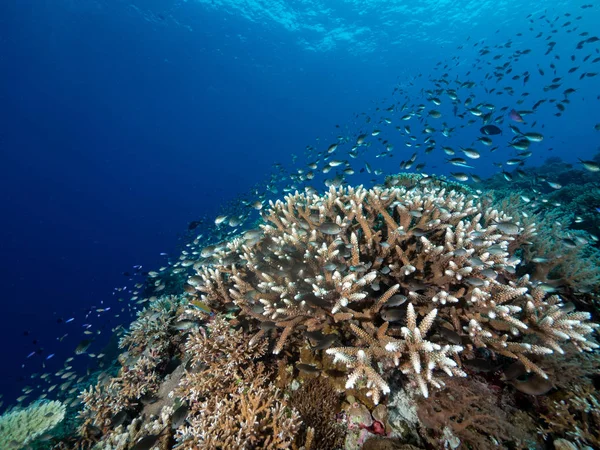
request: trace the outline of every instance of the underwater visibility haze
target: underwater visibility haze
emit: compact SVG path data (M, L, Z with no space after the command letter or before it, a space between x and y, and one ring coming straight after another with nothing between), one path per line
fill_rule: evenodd
M597 331L600 316L600 4L583 1L460 1L59 0L52 2L11 0L0 4L1 282L0 449L439 449L587 449L600 448L600 386Z

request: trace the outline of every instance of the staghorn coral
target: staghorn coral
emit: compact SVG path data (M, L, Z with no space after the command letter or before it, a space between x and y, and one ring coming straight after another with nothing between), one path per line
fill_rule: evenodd
M353 388L357 379L364 375L368 381L367 386L369 390L367 395L372 396L375 404L379 403L379 393L388 394L390 390L387 384L371 365L371 358L377 358L386 361L393 359L394 365L398 366L401 358L406 355L404 364L399 368L416 382L424 396L428 395L427 382L437 387L441 387L444 383L433 377L433 369L440 368L450 376L467 376L464 372L458 368L456 361L448 357L448 352L455 354L462 351L462 347L455 345L440 345L423 339L431 327L437 313L437 309L433 309L417 327L417 317L413 306L410 302L407 308L407 326L402 328L401 332L404 339L398 340L385 335L390 322L385 322L376 332L371 324L363 324L363 330L350 323L350 329L357 336L359 340L367 344L368 348L347 347L327 349L326 353L334 355L334 362L339 360L355 370L349 375L346 388Z
M248 335L241 330L232 328L224 317L218 315L210 325L208 333L202 329L191 334L186 344L186 351L190 356L188 367L173 394L189 403L194 411L196 405L211 396L224 397L231 392L232 386L237 387L238 382L247 378L255 379L260 385L267 384L272 375L265 365L254 361L264 355L267 349L267 343L263 340L256 343L249 343L250 339Z
M82 391L80 395L84 408L79 412L80 425L78 430L82 439L80 445L88 447L87 441L101 439L100 445L108 445L122 433L114 429L113 422L116 415L126 413L135 417L141 410L145 402L156 400L151 397L158 392L165 377L169 361L180 352L187 331L178 326L177 319L192 317L199 322L205 315L183 310L184 297L164 296L149 303L148 307L138 312L138 316L120 342L120 347L126 350L117 358L121 366L115 377L105 373L97 383ZM190 326L199 326L197 322L187 321ZM86 438L92 433L93 440ZM140 422L144 427L148 424Z
M223 316L218 316L208 325L208 332L197 330L190 336L186 344L187 351L191 356L187 370L173 395L179 397L190 405L189 424L178 431L176 439L185 448L222 449L289 448L296 438L295 434L300 428L300 417L295 410L289 408L281 390L276 387L274 381L276 371L257 361L267 350L267 344L263 339L251 344L249 335L240 329L234 329Z
M188 419L189 425L178 431L177 440L184 448L221 449L276 449L289 448L295 439L295 435L300 425L300 417L295 411L287 409L279 391L266 387L259 386L255 383L242 384L238 389L225 397L213 396L198 404L198 412Z
M176 312L182 303L182 299L175 296L163 296L150 303L148 307L143 309L137 313L137 319L133 322L125 335L120 340L119 345L120 349L127 348L129 356L138 356L149 349L156 353L162 353L167 350L171 342L172 333L170 327L174 321Z
M581 448L587 445L595 448L600 447L600 398L596 386L600 365L600 356L597 352L591 353L580 353L569 350L560 358L549 358L544 361L546 370L554 374L553 380L557 390L550 395L540 398L541 408L540 417L542 421L540 427L545 438L551 436L553 440L562 439L577 443Z
M81 431L90 425L101 428L108 426L113 415L122 409L129 407L132 403L123 400L118 391L114 389L114 385L111 387L104 385L98 384L89 387L81 392L80 397L84 406L79 415L83 422Z
M112 379L109 387L114 391L119 392L119 396L130 403L158 390L159 382L159 376L156 370L157 365L155 360L142 356L131 366L123 367L118 376Z
M476 195L436 186L419 185L414 187L332 188L323 197L313 193L287 195L284 201L271 202L259 231L203 253L207 258L193 265L197 273L190 282L200 294L203 301L218 309L234 302L247 318L259 321L260 330L254 339L261 339L269 329L279 334L272 353L282 352L291 336L308 339L307 333L322 332L326 338L334 333L343 345L327 350L350 368L347 386L353 387L360 379L375 402L389 391L384 368L399 365L403 372L418 385L424 397L429 394L428 386L441 387L445 383L438 373L465 376L460 368L463 357L471 358L477 348L487 348L494 354L522 361L527 370L547 375L529 358L562 350L564 342L572 342L581 350L591 350L597 346L586 338L597 325L588 323L589 313L567 312L558 296L549 297L526 276L515 276L520 260L515 253L536 234L536 228L487 205ZM394 324L396 317L406 317L406 326L398 329ZM390 300L396 295L408 298L405 303ZM433 340L423 339L429 331Z
M546 412L540 415L544 422L543 431L545 435L562 436L567 438L571 441L577 442L582 447L586 445L595 448L600 448L600 396L592 384L586 383L569 388L562 400L550 399L545 400Z
M186 351L190 356L192 367L204 366L213 367L224 373L229 373L248 361L260 358L268 350L265 340L260 340L251 344L248 341L248 335L241 329L236 329L231 326L224 316L217 316L210 324L208 333L201 328L190 334L185 345Z
M81 439L74 448L127 448L144 437L158 438L157 415L166 427L159 444L190 448L339 448L340 441L362 443L367 436L390 434L417 445L426 440L431 445L508 446L534 442L530 434L513 434L515 406L527 394L548 396L527 411L533 416L545 415L535 426L523 412L519 417L529 431L540 425L551 438L574 441L573 430L556 419L562 404L577 421L591 443L593 419L563 397L584 389L578 379L560 372L560 361L573 354L588 358L597 346L590 336L596 326L589 322L590 314L573 310L573 295L581 295L574 285L557 296L527 274L533 267L529 250L550 235L538 229L535 213L524 216L510 203L496 210L491 199L437 180L416 177L373 188L333 188L325 195L294 193L262 210L265 221L259 228L206 248L186 249L173 270L192 272L181 296L153 298L121 340L120 370L83 393ZM421 397L419 417L407 404L414 404L412 394L401 403L397 394L400 388ZM524 371L534 372L525 379L507 376L515 360ZM487 384L472 374L483 365ZM183 407L186 414L175 421L174 410ZM486 418L498 416L501 424L487 424ZM345 389L347 402L340 404L338 397ZM506 377L500 379L496 370L504 368ZM585 373L594 371L590 362Z
M159 416L154 417L145 422L140 418L133 419L132 423L127 426L118 426L114 432L93 447L92 450L128 450L131 446L147 436L160 434L169 426L173 409L169 407L164 407ZM168 436L161 437L156 444L151 447L158 448L163 449L170 448Z
M275 363L266 364L258 361L267 351L268 343L262 339L250 344L250 336L239 325L239 321L226 319L224 315L215 315L207 323L200 321L208 316L190 306L186 308L179 302L176 308L150 307L138 317L124 344L128 346L127 356L120 359L123 364L117 376L106 379L82 393L84 408L80 415L81 421L79 447L84 448L128 448L145 437L155 436L162 442L161 448L174 439L184 448L229 448L233 449L256 448L288 448L294 442L301 423L298 413L287 406L288 402L283 392L275 386ZM187 361L179 367L178 374L169 385L171 402L156 410L159 417L144 414L148 406L141 409L149 395L157 393L170 380L162 363L173 349L180 350ZM171 431L171 418L174 413L173 404L185 404L188 409L185 419ZM139 344L144 338L144 329L150 339L158 337L169 345L158 345L155 349ZM140 324L148 319L162 326L144 328ZM121 425L124 412L126 419L132 421L127 427ZM185 335L185 345L170 345L181 341Z

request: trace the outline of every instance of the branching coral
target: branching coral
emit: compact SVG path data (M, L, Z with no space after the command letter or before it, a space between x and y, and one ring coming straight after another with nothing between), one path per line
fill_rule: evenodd
M191 355L189 367L174 394L190 404L189 424L178 431L177 440L186 448L220 449L289 448L295 440L295 435L301 424L299 414L288 406L284 397L273 381L275 373L257 360L267 351L264 339L249 345L250 338L242 329L233 329L224 317L219 316L210 324L208 333L198 330L191 335L186 345L187 352Z
M540 417L545 421L544 432L566 437L582 445L587 445L598 449L600 445L600 397L596 389L590 383L577 386L569 390L567 396L561 400L549 400L545 402L548 410Z
M178 308L181 304L181 299L175 296L166 296L157 299L147 307L137 313L137 318L131 325L125 336L120 340L119 344L120 348L126 348L130 356L137 356L149 348L156 353L162 353L169 346L172 335L171 331L169 327L173 322Z
M600 373L600 356L597 352L593 353L580 353L569 350L560 358L549 358L545 362L545 369L554 374L553 379L554 383L558 389L551 395L540 398L542 427L545 438L551 436L553 440L565 438L572 442L578 443L580 447L589 446L596 448L600 447L600 398L596 386L598 373Z
M540 204L523 202L524 195L513 194L501 201L501 208L511 214L521 214L524 223L533 224L535 220L537 230L536 234L530 237L528 244L522 247L522 253L524 261L533 281L544 283L546 290L553 290L560 287L564 291L584 294L600 292L600 250L592 245L594 238L584 231L571 229L567 227L576 219L572 212L568 212L564 209L566 205L559 207L539 209Z
M82 429L90 425L101 428L109 425L112 417L123 408L130 406L130 402L124 402L120 396L119 392L104 385L97 384L81 392L80 397L84 405L84 409L80 412L80 416L83 420Z
M36 402L26 408L9 411L0 416L0 442L3 449L20 449L33 441L45 432L53 428L64 419L66 410L65 405L58 401L47 401L45 402Z
M80 432L83 436L91 427L96 428L101 432L110 431L104 440L113 439L111 425L115 416L126 411L134 411L141 408L143 400L157 392L165 374L164 372L168 361L179 348L184 336L183 330L178 330L176 320L186 313L179 314L183 301L182 297L166 296L152 301L148 307L138 313L138 318L132 323L129 332L120 340L120 347L126 350L117 358L121 366L117 375L103 380L79 394L84 406L79 415L82 420ZM195 322L187 321L195 326L199 326Z
M418 401L418 412L419 418L426 430L422 433L435 448L448 448L446 442L456 441L450 448L457 448L462 443L467 448L487 449L502 448L535 448L530 446L536 442L536 436L527 434L524 430L534 428L524 426L525 422L530 424L531 420L526 414L505 405L500 406L497 400L498 394L494 392L483 381L476 379L467 380L461 379L449 380L445 391L436 391L430 399Z
M266 387L259 386L255 383L244 384L226 397L213 396L198 404L198 412L189 418L189 425L178 432L177 440L186 448L246 450L244 449L278 449L289 448L294 441L300 424L299 416L296 412L285 407L279 392Z
M562 297L528 274L532 248L549 235L537 231L534 216L521 217L518 208L505 204L509 214L493 207L491 198L483 198L468 189L450 189L453 185L423 178L389 181L388 187L331 188L324 196L312 191L290 195L262 210L264 222L259 228L199 251L184 251L177 270L193 270L181 296L156 298L141 313L121 341L120 370L82 393L81 448L123 448L142 439L174 443L180 448L233 449L268 448L338 448L346 432L337 419L360 412L360 417L376 417L373 408L397 387L422 396L419 411L421 435L434 446L463 442L471 446L526 445L534 440L527 433L519 434L511 418L518 395L553 395L556 391L583 392L581 385L558 373L554 382L557 358L598 348L591 335L596 327L589 313L575 310L572 295L582 295L575 287L561 291ZM552 437L573 439L573 429L560 422L561 411L587 423L581 443L594 442L595 416L587 414L595 399L583 393L575 404L558 397L543 405L546 430ZM391 422L378 419L358 431L379 434L387 432ZM471 373L483 363L489 367L490 385ZM511 375L512 360L531 375L524 380ZM417 430L416 413L411 408L411 420L391 420ZM337 405L344 390L348 399L337 416ZM389 414L384 402L377 406L377 416ZM503 379L493 371L505 367ZM521 412L519 418L528 421L530 417ZM492 384L506 382L503 389Z
M345 431L342 425L335 420L335 415L339 410L340 396L334 390L327 378L319 377L306 382L296 391L292 395L290 401L291 406L299 412L302 421L307 428L304 430L308 434L311 428L314 434L312 438L313 448L321 450L335 450L343 447Z
M342 346L327 350L349 367L348 387L362 378L375 401L390 390L381 371L386 367L399 365L404 373L418 384L424 396L429 395L428 385L441 386L444 381L435 374L441 370L448 375L465 375L460 368L462 354L471 355L474 349L484 347L496 354L523 361L527 369L547 376L527 355L542 355L561 350L564 342L571 341L583 351L597 347L586 339L596 325L587 323L589 314L564 311L562 300L555 296L549 297L526 277L515 276L520 260L515 253L536 234L535 224L521 224L519 220L482 203L476 195L434 186L419 187L331 188L326 195L296 193L272 204L264 216L267 221L251 239L238 239L195 266L194 286L202 295L202 300L216 307L233 301L246 316L260 322L259 338L273 328L279 334L272 353L281 353L291 335L304 336L317 330L342 341ZM404 317L407 325L398 329L393 323ZM396 296L407 298L403 305ZM424 339L429 331L433 338Z

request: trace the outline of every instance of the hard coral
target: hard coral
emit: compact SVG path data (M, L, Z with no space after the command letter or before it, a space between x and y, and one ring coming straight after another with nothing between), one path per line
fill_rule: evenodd
M234 302L247 317L261 323L257 339L274 329L279 334L272 353L279 354L285 347L288 352L297 353L299 349L285 346L292 335L308 340L310 333L322 332L325 339L335 335L327 344L315 346L315 351L327 349L337 338L343 345L327 350L350 369L348 386L361 381L375 401L389 390L385 377L385 367L397 366L428 395L428 386L441 387L445 381L436 375L442 370L448 376L465 374L460 368L463 356L472 357L476 348L487 348L491 353L522 361L527 370L547 376L528 356L560 352L564 342L571 342L582 351L598 347L586 338L596 326L588 322L589 314L568 311L558 296L549 297L525 276L520 278L514 275L521 260L514 253L536 233L534 224L523 225L519 220L489 206L476 195L419 183L413 187L333 188L323 196L312 193L288 195L284 200L271 203L260 230L205 253L208 257L194 265L197 273L190 282L201 293L203 301L218 308ZM406 326L398 328L394 322L406 319Z
M307 433L309 428L312 428L314 433L313 440L313 448L321 450L334 450L342 447L344 441L345 431L342 425L335 420L335 416L339 409L340 397L332 388L332 386L328 379L320 377L307 381L297 390L292 395L290 401L290 405L299 412L301 418L304 425L302 433Z
M477 379L455 379L448 382L444 390L435 392L430 399L418 401L418 416L425 428L421 434L436 448L457 448L461 443L466 448L488 449L525 448L535 448L536 437L534 433L528 434L528 430L533 429L532 421L526 414L505 405L500 405L497 399L498 395L485 383Z
M289 407L281 391L275 387L274 378L276 372L257 360L266 352L266 346L264 340L249 345L250 338L242 329L233 329L224 317L218 315L208 327L208 333L197 331L191 335L186 345L187 351L191 356L190 364L174 394L190 405L189 424L178 430L176 440L185 448L220 449L263 449L289 448L295 441L301 422L297 412Z
M39 401L30 405L26 408L16 409L6 412L0 416L0 442L3 449L10 450L15 450L20 449L34 441L45 432L53 428L63 420L65 416L66 408L60 401Z

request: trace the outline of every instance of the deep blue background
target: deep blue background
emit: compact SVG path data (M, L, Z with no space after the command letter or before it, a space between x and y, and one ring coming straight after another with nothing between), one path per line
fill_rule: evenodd
M437 62L450 57L458 45L465 44L456 74L469 70L477 55L471 44L485 37L492 44L515 40L514 48L546 48L541 41L519 42L516 31L529 28L528 11L506 1L496 35L484 20L464 26L456 17L446 26L423 28L418 23L429 15L425 10L409 22L400 17L382 35L367 34L368 48L358 50L355 43L340 40L329 49L307 49L315 33L259 21L252 22L228 9L193 3L142 2L137 6L123 2L5 0L0 4L0 281L0 390L10 400L21 394L19 378L39 369L47 353L58 354L47 366L55 372L80 340L84 311L103 302L118 311L114 287L132 284L121 274L136 263L153 270L165 263L159 252L175 252L188 222L205 215L214 217L222 204L248 191L253 184L267 180L274 162L291 165L291 154L301 155L308 144L324 148L341 132L334 125L348 126L353 134L373 130L354 114L392 104L390 93L397 82L411 91L414 105L427 102L420 88L433 89L427 78L445 72L432 70ZM563 154L570 160L591 157L598 147L598 133L592 129L598 118L598 77L579 83L574 75L572 86L579 88L565 117L555 118L550 109L537 115L538 127L547 137L532 160L542 162L549 153ZM377 14L360 15L358 7L344 6L330 12L378 30ZM564 69L570 67L567 59L578 36L558 33L555 37L564 58L556 62ZM394 162L374 160L387 174L398 170L397 162L413 153L398 140ZM591 30L600 20L597 10L586 10L581 30ZM94 319L105 335L119 321L110 315ZM439 151L427 160L434 173L447 173ZM510 105L510 98L488 97L478 90L478 100ZM470 145L477 132L468 132L450 145ZM530 70L537 77L535 61L529 59L514 71ZM545 95L538 86L528 86L533 102ZM504 147L493 155L497 160L508 159L509 151ZM481 158L481 174L490 174L494 168ZM43 346L44 355L26 359L28 352ZM72 324L56 324L56 318L77 317ZM576 6L553 11L582 13ZM71 335L61 344L55 339L67 332ZM480 81L484 71L465 77ZM521 85L507 78L501 85ZM455 118L449 118L450 127L461 124ZM481 13L495 11L492 2ZM447 145L438 135L438 145ZM358 176L350 181L368 181Z

